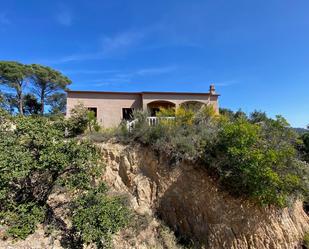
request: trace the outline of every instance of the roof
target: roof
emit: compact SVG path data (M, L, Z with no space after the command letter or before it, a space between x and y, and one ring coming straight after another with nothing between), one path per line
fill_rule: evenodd
M200 93L194 92L154 92L150 91L134 92L121 92L103 91L89 91L71 90L67 90L67 93L85 93L94 94L92 93L99 94L123 94L134 95L153 94L161 94L166 95L164 94L173 95L210 95L210 93L209 92L205 93L201 92ZM214 96L219 96L219 94L211 94Z

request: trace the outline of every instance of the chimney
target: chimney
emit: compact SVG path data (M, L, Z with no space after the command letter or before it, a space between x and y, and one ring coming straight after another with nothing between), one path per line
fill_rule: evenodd
M214 84L211 84L209 90L210 95L211 94L215 94L215 88Z

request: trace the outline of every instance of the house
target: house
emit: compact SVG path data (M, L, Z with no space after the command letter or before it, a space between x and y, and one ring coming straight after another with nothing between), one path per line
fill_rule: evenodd
M75 106L81 103L90 110L94 112L98 122L102 126L107 128L119 125L122 120L130 120L132 117L133 110L141 109L144 110L148 110L151 116L155 116L160 107L165 108L176 108L180 106L191 105L212 105L217 113L219 108L218 101L219 94L216 93L214 85L211 85L208 93L175 92L112 92L90 91L67 91L67 116L70 116L71 109Z

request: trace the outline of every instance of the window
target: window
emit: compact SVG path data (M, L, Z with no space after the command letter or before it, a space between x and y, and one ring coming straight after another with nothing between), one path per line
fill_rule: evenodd
M131 108L122 108L122 116L124 120L132 120L133 118L133 110L135 109Z
M151 117L156 117L157 112L161 111L160 110L160 108L150 108L150 113Z
M90 111L94 112L95 116L96 119L97 117L97 108L93 107L89 107L87 108L89 112Z

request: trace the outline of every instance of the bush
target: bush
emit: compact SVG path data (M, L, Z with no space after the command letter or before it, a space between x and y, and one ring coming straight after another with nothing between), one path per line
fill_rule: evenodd
M93 130L97 132L100 130L100 127L98 123L97 122L96 115L95 117L95 112L93 111L87 111L87 118L88 122L87 125L90 132L94 131Z
M306 233L304 236L303 241L303 245L306 247L304 248L308 248L309 249L309 233Z
M304 160L309 163L309 132L305 133L301 136L302 143L303 142L300 148L301 155L303 159Z
M159 117L175 117L175 108L161 108L160 107L159 112L156 113L156 116Z
M13 206L8 210L0 213L0 217L8 227L7 234L12 237L20 239L26 239L28 235L33 233L36 229L38 224L43 222L45 215L46 211L44 206L41 206L36 203L28 203L22 204L15 206Z
M128 224L130 217L130 211L125 207L124 198L117 196L108 196L106 192L107 190L104 185L103 185L94 190L91 190L77 199L72 206L73 212L73 216L72 223L73 229L77 231L82 242L86 244L95 243L98 248L109 248L111 245L111 235L115 233Z
M80 104L76 106L71 110L71 115L68 120L66 125L68 132L70 136L74 136L79 135L85 132L88 126L89 121L88 112L87 108L84 107L84 105Z
M176 109L176 124L181 125L192 125L195 112L191 109L188 109L183 107L180 107Z
M272 120L263 126L252 124L243 119L239 119L234 122L228 122L223 125L218 134L218 140L210 147L206 148L205 160L210 167L217 172L219 178L219 182L231 193L237 196L246 196L255 200L262 204L275 204L279 206L286 206L291 195L296 197L305 190L306 179L303 174L307 170L305 165L296 160L296 151L292 142L296 139L289 129L284 128L286 124L279 116L277 120Z
M143 144L152 146L156 150L164 152L172 158L171 162L178 162L184 159L198 160L203 152L202 146L208 141L217 128L212 124L216 123L218 118L215 113L212 107L204 106L196 113L189 109L182 107L178 109L161 109L156 115L161 118L158 124L154 126L149 126L147 118L150 115L146 112L142 112L138 111L134 113L134 118L137 122L131 133L128 133L126 129L119 129L117 135L118 139L123 142L137 141ZM167 120L163 117L170 117L174 115L176 120Z
M236 196L243 196L263 205L270 204L282 207L287 205L296 198L308 195L309 187L309 168L307 164L299 160L295 147L300 143L298 137L290 127L284 118L277 116L275 120L268 118L265 113L256 111L248 117L241 110L235 113L227 111L225 115L217 116L212 107L205 106L197 111L181 107L175 110L175 122L167 122L161 121L155 126L149 126L146 119L148 113L140 113L134 117L139 120L131 133L126 135L129 139L140 142L168 155L173 163L186 159L194 162L198 161L204 164L211 174L217 178L220 185L227 191ZM158 113L159 118L172 115L171 110L163 110Z
M92 142L97 143L107 142L109 140L113 138L117 135L118 131L118 129L108 128L110 129L100 129L100 131L89 132L83 136L83 139L86 139Z
M62 119L53 120L43 117L20 117L14 118L8 116L8 120L1 118L0 123L10 125L0 125L0 212L0 221L7 227L6 234L16 238L25 239L29 234L33 233L39 223L50 221L51 208L47 201L50 194L57 187L61 187L70 192L73 199L77 198L75 205L76 210L73 223L82 234L104 234L106 239L124 223L127 211L119 197L108 197L106 190L93 192L92 189L96 189L97 179L104 166L100 163L100 153L98 149L87 141L82 141L72 138L65 138L64 129L66 122ZM98 220L104 217L103 223L92 223L92 227L82 228L78 225L79 213L86 219L96 218ZM95 208L96 217L91 208ZM90 241L84 237L85 243Z
M97 122L97 120L93 111L89 111L83 104L80 104L76 106L71 110L71 115L68 119L66 123L66 126L68 134L72 137L83 134L88 128L89 132L94 132L92 131L98 132L101 128Z

